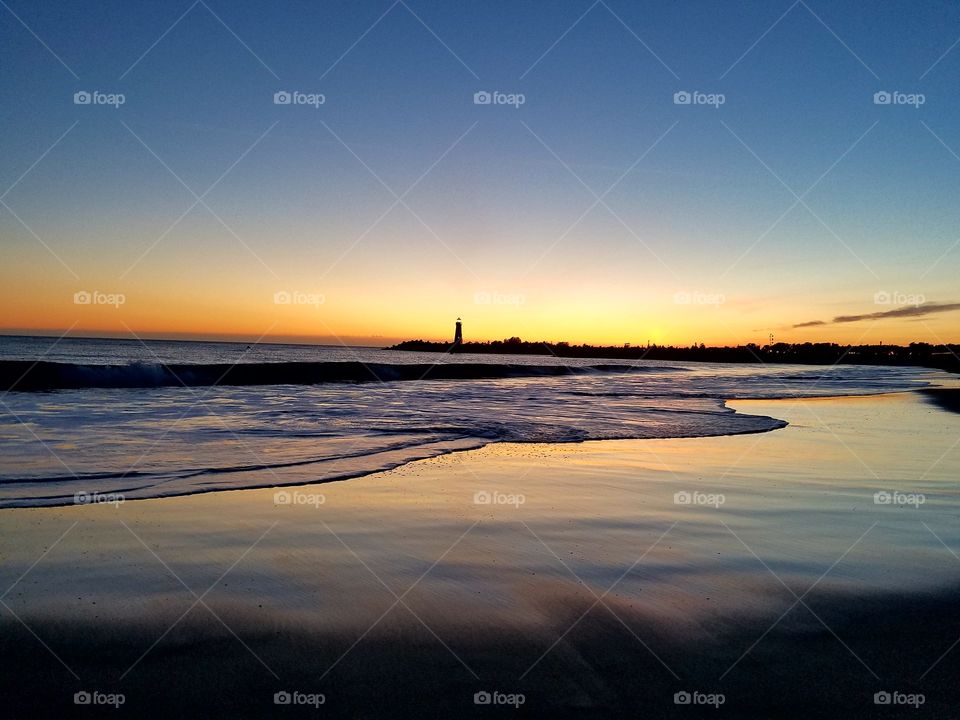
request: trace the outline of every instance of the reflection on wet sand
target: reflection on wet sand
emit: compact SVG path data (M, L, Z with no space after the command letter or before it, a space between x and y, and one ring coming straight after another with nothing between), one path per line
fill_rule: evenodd
M126 693L125 711L182 713L178 701L199 715L272 714L278 689L325 693L327 715L377 716L489 713L472 698L482 690L525 694L524 713L620 715L623 707L645 708L652 717L697 712L673 702L676 691L724 693L726 713L771 716L873 717L873 693L884 689L923 692L927 714L956 707L958 656L945 653L960 631L953 609L960 580L958 513L956 418L910 393L875 398L736 402L736 410L786 419L789 427L769 434L716 438L590 442L578 445L498 445L428 460L355 481L272 490L251 490L99 506L4 511L0 584L12 587L0 609L5 693L33 715L58 703L72 710L72 693L87 686ZM153 686L159 676L183 690L173 696Z

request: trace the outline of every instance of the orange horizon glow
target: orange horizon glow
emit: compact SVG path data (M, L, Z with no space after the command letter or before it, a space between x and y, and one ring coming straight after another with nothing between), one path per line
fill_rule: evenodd
M121 281L105 270L84 272L84 279L19 276L0 269L0 305L6 308L1 333L169 339L254 341L384 346L407 340L452 341L455 318L463 317L465 341L490 341L516 336L525 340L613 346L657 344L686 347L702 343L709 346L764 345L773 342L832 342L842 344L941 344L958 341L957 311L833 324L832 317L889 311L899 305L876 303L874 288L868 286L842 293L785 293L774 284L761 284L737 294L680 288L661 279L637 283L590 281L564 287L562 281L543 274L514 289L504 277L485 283L458 280L439 270L425 275L424 281L354 274L335 283L289 267L285 284L251 268L228 279L192 266L181 271ZM75 302L75 293L100 291L101 295L87 305ZM797 328L792 325L820 320L828 324ZM946 303L947 296L929 299ZM111 304L111 294L123 300Z
M648 344L683 347L701 343L715 347L744 345L748 343L767 345L773 333L773 342L800 343L834 343L842 345L907 345L913 342L925 342L934 345L958 343L950 328L934 326L928 318L921 324L914 322L907 327L882 326L881 322L864 321L850 324L849 328L820 327L778 331L746 331L741 335L704 333L697 335L663 330L651 323L648 332L616 333L599 331L538 333L524 323L504 324L502 332L488 323L481 329L471 325L468 316L464 321L465 342L490 342L515 337L532 342L568 342L572 345L617 346L644 346ZM332 345L385 347L407 340L422 340L430 342L451 342L453 335L453 316L407 331L364 332L364 327L351 330L329 326L328 332L306 333L294 326L274 320L261 327L242 322L212 326L197 325L173 326L161 323L145 325L119 321L61 326L54 324L36 327L0 327L0 335L113 339L173 340L192 341Z

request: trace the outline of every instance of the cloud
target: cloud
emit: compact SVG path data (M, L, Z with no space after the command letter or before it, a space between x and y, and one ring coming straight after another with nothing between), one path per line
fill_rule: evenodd
M810 321L793 325L792 328L803 328L808 327L821 326L827 324L825 321L821 321Z
M793 325L792 328L801 328L833 324L851 323L866 320L878 320L891 318L920 317L940 313L960 310L960 302L942 303L931 302L915 306L906 306L884 311L855 315L843 315L834 317L831 321L809 321Z

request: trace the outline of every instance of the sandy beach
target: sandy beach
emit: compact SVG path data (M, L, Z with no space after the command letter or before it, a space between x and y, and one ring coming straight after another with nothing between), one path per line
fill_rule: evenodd
M626 708L643 717L950 717L958 706L960 564L958 416L919 392L862 398L732 402L732 409L789 421L781 431L728 437L610 441L557 445L503 443L421 461L355 480L289 488L233 491L110 504L0 511L2 687L9 717L52 717L78 711L73 694L91 692L91 716L276 717L299 712L345 717L623 716ZM891 705L876 704L875 693L890 693Z

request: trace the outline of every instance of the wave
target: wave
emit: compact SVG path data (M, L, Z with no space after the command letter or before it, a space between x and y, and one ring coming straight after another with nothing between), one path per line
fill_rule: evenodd
M672 367L601 364L580 366L566 365L535 365L488 363L400 364L351 361L327 362L286 362L227 364L154 364L136 363L120 365L79 364L42 361L0 361L0 389L7 391L36 391L91 388L127 388L281 385L313 385L327 383L351 383L432 380L473 380L564 376L604 373L638 373L677 372L680 368Z
M99 364L90 356L37 362L0 360L0 386L17 390L4 397L11 416L0 420L0 508L75 504L94 494L117 494L132 500L257 487L306 485L358 477L422 459L499 443L567 443L595 440L702 437L765 432L784 427L784 420L734 411L724 399L828 396L902 391L928 386L926 370L848 366L832 371L800 367L724 366L681 367L667 363L637 364L531 364L506 358L436 364L417 357L408 365L385 353L367 349L366 356L285 358L232 365L219 358L172 357L151 363ZM216 385L248 385L212 391ZM211 389L187 391L190 384ZM113 391L98 388L146 388Z

